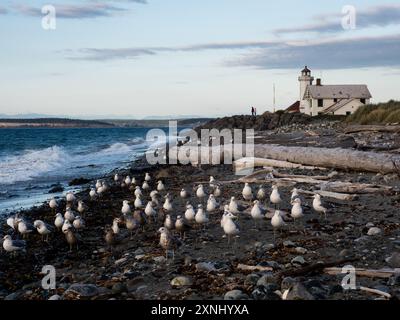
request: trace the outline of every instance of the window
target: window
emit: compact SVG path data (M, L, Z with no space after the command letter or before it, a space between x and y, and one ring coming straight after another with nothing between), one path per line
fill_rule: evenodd
M346 111L346 116L352 115L351 114L351 112L349 110L347 113Z
M366 104L366 99L365 98L361 98L360 101L362 104Z
M334 98L334 103L337 103L338 101L338 99L336 98Z
M322 112L318 112L318 115L322 115L323 113Z
M323 99L318 99L318 107L323 107Z

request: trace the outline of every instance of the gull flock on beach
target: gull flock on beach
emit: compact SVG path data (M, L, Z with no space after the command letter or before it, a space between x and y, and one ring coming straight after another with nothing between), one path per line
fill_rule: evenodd
M51 199L48 203L53 219L30 221L19 213L6 219L7 228L2 245L5 252L13 255L26 253L33 234L39 234L44 244L51 245L52 239L61 236L64 240L68 251L79 250L79 246L83 241L86 229L94 226L85 220L87 216L96 214L91 207L91 203L99 203L106 199L105 195L109 192L116 192L118 188L128 191L129 197L122 201L118 216L110 217L111 224L102 226L104 236L101 241L111 250L123 240L124 229L129 233L129 240L134 240L139 233L153 233L158 239L160 248L164 250L167 260L170 252L174 258L176 251L183 245L187 245L187 235L193 234L197 240L213 224L220 228L222 237L227 239L227 246L235 246L242 233L251 232L263 232L267 235L271 234L276 242L277 233L287 228L295 228L299 226L308 210L324 216L326 222L328 210L320 195L316 193L313 198L312 207L304 205L297 189L293 189L289 201L285 203L286 198L281 195L278 185L260 185L257 189L249 183L244 184L241 194L224 194L223 183L218 182L212 175L207 183L201 183L187 187L182 186L176 191L168 189L168 182L153 178L149 172L142 177L137 177L114 175L113 181L97 180L94 186L90 188L87 204L75 194L69 191L64 199ZM254 220L254 228L244 225L244 220ZM281 210L283 205L291 207L289 213ZM185 205L176 204L178 198Z

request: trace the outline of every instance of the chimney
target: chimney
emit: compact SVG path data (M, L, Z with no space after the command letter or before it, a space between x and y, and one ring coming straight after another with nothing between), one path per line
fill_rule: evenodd
M322 86L321 81L320 77L319 79L318 77L317 80L315 81L317 81L316 85L318 86Z

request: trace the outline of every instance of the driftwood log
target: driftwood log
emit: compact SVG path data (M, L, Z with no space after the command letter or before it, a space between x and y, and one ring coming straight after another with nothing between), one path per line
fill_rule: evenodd
M381 125L352 125L345 128L344 131L346 134L362 132L383 132L396 133L400 133L400 125L387 125L389 126Z
M396 274L400 274L400 268L394 269L389 269L373 270L371 269L355 268L356 276L364 277L377 278L385 278L383 279L389 278L394 275ZM342 268L332 267L330 268L326 268L324 269L324 273L331 275L338 275L342 273Z

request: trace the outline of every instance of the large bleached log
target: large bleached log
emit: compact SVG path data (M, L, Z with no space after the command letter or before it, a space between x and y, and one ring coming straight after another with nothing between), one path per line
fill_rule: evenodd
M322 197L331 198L344 201L352 201L357 199L358 197L357 195L351 194L340 193L324 191L322 190L310 191L299 189L298 188L298 193L308 195L320 194Z
M366 184L346 182L334 181L336 182L323 182L320 186L321 190L326 191L342 193L364 194L375 193L385 193L390 192L393 188L388 186L378 185Z
M251 167L258 168L256 167L261 167L284 168L293 169L310 170L327 170L326 168L311 166L305 166L301 164L293 163L286 161L275 160L271 159L259 158L242 158L234 162L234 166L236 170L240 170Z
M400 125L391 125L387 126L381 125L352 125L345 128L344 131L346 134L362 132L383 132L396 133L400 133Z
M389 278L397 273L400 273L400 269L399 268L393 269L384 269L378 270L370 269L356 268L355 271L356 275L361 277L380 278L385 278L383 279ZM337 275L342 274L342 268L334 267L329 267L331 268L326 268L324 269L324 273L331 275Z
M400 164L400 156L386 153L366 152L348 149L336 148L298 147L291 147L272 145L255 145L255 157L260 157L285 161L296 163L309 166L326 167L330 168L347 169L359 171L378 172L386 174L389 173L397 172L397 168Z

